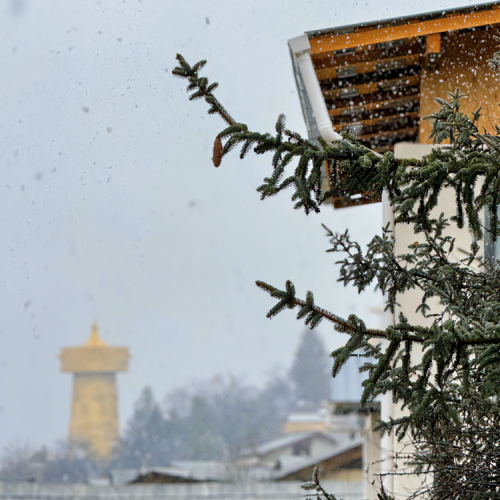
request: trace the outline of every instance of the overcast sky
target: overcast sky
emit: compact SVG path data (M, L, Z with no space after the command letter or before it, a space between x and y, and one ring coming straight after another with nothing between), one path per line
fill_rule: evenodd
M188 102L184 81L171 76L177 51L191 63L208 58L204 74L220 84L217 94L234 118L259 131L273 131L277 116L284 111L289 128L305 133L286 40L307 31L475 4L462 0L283 1L137 0L110 1L2 0L0 6L0 361L0 447L12 442L49 443L67 436L72 376L59 373L59 348L82 344L88 337L93 320L98 322L104 341L131 348L130 372L119 375L121 422L125 423L142 388L150 384L159 400L171 389L219 374L233 373L252 384L263 384L271 370L288 368L304 328L288 310L270 322L264 315L275 302L253 284L258 278L279 287L291 278L301 296L312 288L318 304L342 316L356 312L376 327L379 298L373 293L361 296L337 283L338 273L321 222L338 232L348 229L364 243L381 227L381 208L378 204L338 211L326 206L319 216L294 211L288 193L261 203L255 189L270 171L270 157L251 156L241 162L236 152L226 157L217 171L210 162L214 136L226 125L217 116L208 116L205 102ZM343 338L325 323L319 329L329 350L337 347Z

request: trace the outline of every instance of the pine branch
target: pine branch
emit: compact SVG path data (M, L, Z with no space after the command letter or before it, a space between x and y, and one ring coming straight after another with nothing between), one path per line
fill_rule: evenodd
M189 99L192 100L198 99L204 97L206 102L211 105L208 114L219 114L228 125L234 125L236 122L229 114L213 94L213 90L218 87L218 83L209 84L208 79L199 77L199 70L205 66L207 60L203 60L197 63L192 68L181 55L177 53L176 58L180 65L171 72L176 76L190 80L190 84L188 87L188 91L194 91Z
M479 110L470 117L460 111L461 92L449 93L450 100L436 99L442 108L426 119L434 119L431 137L437 145L449 140L449 146L437 148L421 160L409 159L396 159L390 151L381 156L362 145L348 132L340 132L344 139L328 144L320 138L314 143L285 128L285 115L280 115L276 124L276 135L250 131L246 125L235 121L212 93L217 84L208 85L208 78L199 76L199 70L207 63L203 60L191 67L181 55L176 55L180 65L173 70L173 74L189 80L188 90L194 91L190 99L204 98L210 105L209 113L219 114L229 126L218 135L217 139L227 139L221 151L216 154L217 138L214 147L214 164L219 165L223 157L237 146L241 146L240 158L244 158L252 148L257 155L273 151L273 172L258 189L262 200L294 185L295 190L292 196L296 209L303 208L306 213L320 211L320 206L328 199L354 196L360 193L370 193L374 199L380 199L382 191L386 190L395 212L395 223L413 223L417 232L429 230L431 222L430 212L435 208L442 188L455 189L457 202L456 214L452 219L461 228L464 224L464 207L469 228L477 241L484 237L479 213L486 204L493 212L500 202L498 188L500 181L500 137L479 133L477 125L480 115ZM322 164L329 162L331 169L330 182L331 188L324 193L322 189ZM472 187L483 176L485 180L480 195L476 196ZM298 161L293 174L283 179L286 169L294 160ZM496 216L493 216L492 239L497 237Z
M340 326L349 331L356 331L355 327L347 321L326 310L314 305L314 300L311 292L308 292L308 300L306 301L299 299L284 292L262 281L256 281L256 285L260 288L266 291L272 296L277 298L281 298L280 305L280 311L286 307L291 308L298 306L302 308L297 318L301 318L306 315L311 317L311 321L317 316L324 318L331 322ZM380 330L369 329L367 331L371 336L381 338L386 338L384 331ZM273 308L266 316L270 318L277 314L279 311ZM293 286L289 280L287 283L287 289L291 290ZM317 321L313 326L318 325Z
M242 145L240 158L244 158L252 147L256 155L274 151L273 166L273 174L265 179L263 184L256 190L261 193L262 200L294 185L295 191L291 198L295 202L294 209L303 208L306 213L320 211L320 206L327 198L357 194L359 186L349 181L342 181L338 169L344 167L333 167L336 171L332 177L339 179L327 193L322 192L322 165L327 161L335 164L355 158L361 159L359 164L365 166L383 158L379 153L375 153L359 143L356 139L347 132L341 132L348 140L341 141L336 145L328 145L321 138L318 145L285 128L285 116L280 115L276 124L276 135L249 131L247 125L235 122L212 93L215 84L209 86L207 78L199 76L198 72L207 62L201 61L191 67L179 53L177 57L180 65L173 70L173 74L189 80L188 91L196 91L191 95L190 100L204 97L211 106L209 113L219 114L229 126L218 134L214 147L213 164L219 166L223 157L237 146ZM293 174L284 179L285 167L298 158L298 164ZM373 198L380 197L382 187L373 191ZM220 151L220 139L228 139Z

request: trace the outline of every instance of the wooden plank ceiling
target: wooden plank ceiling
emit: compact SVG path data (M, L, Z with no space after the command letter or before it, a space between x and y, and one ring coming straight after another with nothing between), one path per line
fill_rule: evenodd
M367 47L347 49L326 54L313 55L313 62L333 124L336 130L350 129L364 145L378 152L392 150L395 142L405 140L415 140L418 133L420 94L420 76L425 55L426 43L425 36L381 43Z

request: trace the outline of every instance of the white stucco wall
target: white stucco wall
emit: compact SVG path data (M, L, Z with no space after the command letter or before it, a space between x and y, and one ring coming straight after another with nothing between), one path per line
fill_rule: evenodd
M409 252L408 246L414 242L425 242L423 234L414 234L413 225L399 224L394 227L391 208L385 195L383 201L384 225L390 222L395 234L395 255ZM392 324L401 311L408 319L410 323L425 325L433 324L430 318L424 318L420 312L416 313L416 308L420 304L422 293L418 290L410 290L398 298L399 305L394 316L386 312L385 321L386 325ZM409 452L408 443L397 441L394 435L382 437L380 448L381 464L381 472L391 473L397 470L401 471L404 466L401 459L397 460L393 458L399 453ZM406 499L426 478L420 478L409 476L387 476L384 481L385 488L394 495L396 499ZM452 222L445 233L456 238L455 248L451 255L452 260L465 258L460 249L469 250L472 240L467 228L460 229ZM433 145L401 142L396 144L394 152L397 158L421 158L432 151ZM440 195L438 205L431 214L437 218L442 212L448 218L455 214L455 195L452 189L444 189ZM391 394L387 394L381 401L381 417L384 421L390 417L395 418L402 416L401 408L393 403ZM413 362L418 362L418 356L421 360L421 352L417 347L412 350ZM367 498L377 498L374 489L368 487ZM428 302L434 310L438 310L440 306L438 300ZM373 450L372 455L377 454Z

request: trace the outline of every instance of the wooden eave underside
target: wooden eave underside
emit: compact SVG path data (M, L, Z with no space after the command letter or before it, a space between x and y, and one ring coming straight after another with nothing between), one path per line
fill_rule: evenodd
M368 26L352 26L309 36L312 59L333 126L337 131L349 129L364 146L381 153L392 150L396 142L418 140L422 130L420 100L429 92L427 83L422 85L421 78L434 81L432 76L441 66L441 40L448 45L453 32L488 29L492 26L500 26L500 2L479 8L418 17L388 21ZM340 208L377 202L381 199L371 193L360 193L352 196L343 196L333 200L334 208Z

